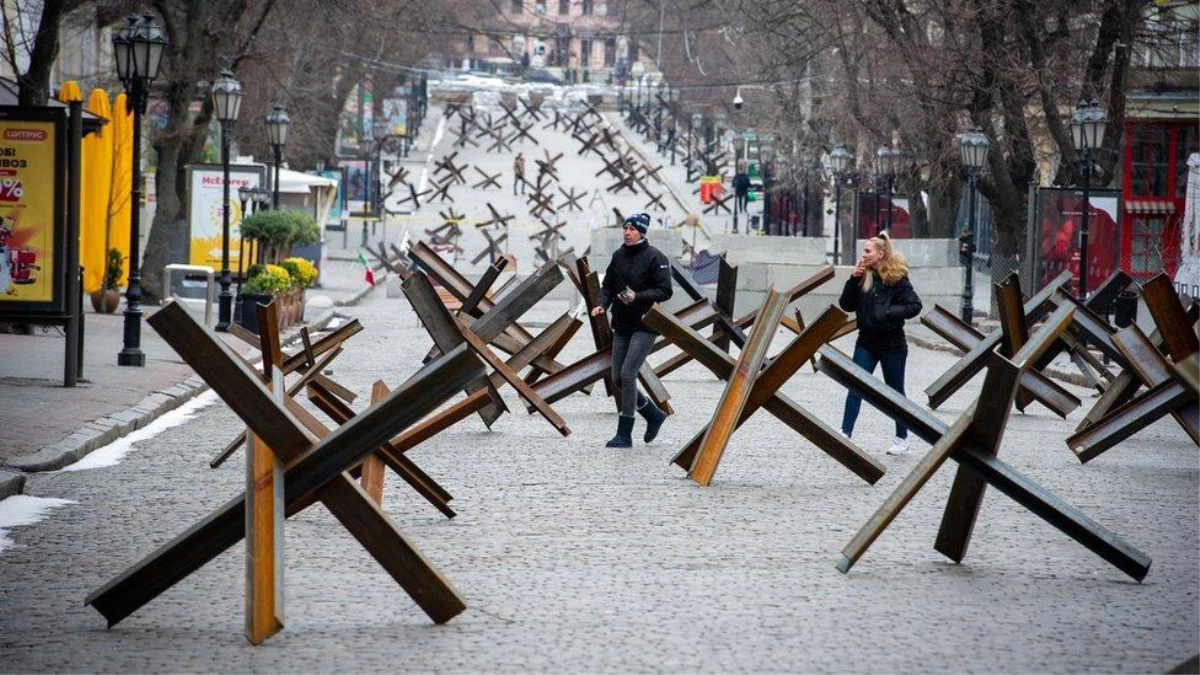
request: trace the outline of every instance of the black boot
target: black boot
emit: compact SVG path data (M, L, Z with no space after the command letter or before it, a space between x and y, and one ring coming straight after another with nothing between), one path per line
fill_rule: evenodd
M647 421L647 427L644 436L644 442L648 443L654 440L658 433L661 426L667 417L666 413L662 410L657 408L648 398L642 407L638 409L638 413Z
M619 448L628 448L632 447L632 432L635 418L631 417L619 416L617 431L615 436L606 443L606 447Z

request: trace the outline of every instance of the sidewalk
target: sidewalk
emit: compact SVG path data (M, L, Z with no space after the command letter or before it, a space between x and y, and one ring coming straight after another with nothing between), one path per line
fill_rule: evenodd
M111 442L142 427L209 389L145 321L159 308L145 306L141 334L141 347L147 358L145 367L119 367L115 361L123 345L123 316L120 311L110 314L85 313L84 357L81 377L75 388L62 387L64 336L57 328L37 329L34 335L0 334L0 499L22 492L25 473L58 469ZM322 287L307 290L306 325L312 330L325 326L335 315L334 305L354 304L369 288L364 285L361 265L327 261L322 270ZM253 356L257 351L227 333L220 336L242 355ZM284 342L298 338L300 325L282 335ZM192 314L202 322L202 310ZM330 302L312 300L325 295Z

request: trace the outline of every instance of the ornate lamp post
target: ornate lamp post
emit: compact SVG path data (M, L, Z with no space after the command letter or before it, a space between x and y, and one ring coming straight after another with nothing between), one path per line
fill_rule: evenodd
M270 145L273 151L274 169L272 208L277 210L279 206L279 195L280 167L283 148L286 144L290 123L290 117L282 105L276 104L272 112L267 115L265 121Z
M830 154L830 165L835 187L835 207L833 253L833 264L839 265L841 260L839 235L841 227L840 213L841 191L844 173L853 163L854 157L843 144L838 144Z
M771 209L770 194L772 178L772 166L774 158L774 148L772 143L768 141L763 143L760 148L760 155L762 162L763 200L763 213L760 233L767 235L771 233L770 229L771 223Z
M893 210L892 197L895 175L898 171L903 161L904 154L903 149L889 145L884 145L879 148L877 152L878 169L886 178L888 202L888 209L886 221L886 228L881 228L877 222L876 236L883 229L887 229L890 233L892 226L892 214Z
M232 124L238 119L243 94L242 87L229 70L224 70L212 87L212 95L215 115L221 124L221 155L223 182L222 237L222 266L220 274L220 286L217 331L227 331L231 322L233 296L230 290L231 280L229 264L230 212L230 172L229 159Z
M234 312L234 322L241 323L243 308L241 290L244 274L244 268L246 240L239 231L239 255L237 281L237 287L235 295ZM257 204L256 193L258 188L241 185L238 189L238 198L241 208L239 222L244 221L248 213L248 207Z
M1071 120L1072 139L1076 150L1081 154L1080 158L1083 176L1083 202L1079 246L1080 256L1078 296L1080 300L1086 300L1088 281L1088 253L1090 194L1090 180L1095 160L1095 154L1101 146L1108 121L1108 117L1097 101L1093 100L1089 103L1080 102Z
M959 141L962 161L968 172L969 198L969 213L967 230L960 237L960 261L964 267L964 284L962 294L961 317L964 322L971 324L973 315L973 255L975 248L974 242L976 223L976 185L978 176L985 161L990 142L987 136L976 127L964 134Z
M140 348L141 308L140 246L140 218L142 190L141 153L141 139L142 119L146 109L150 85L159 73L162 56L168 43L150 14L141 17L129 16L127 25L114 35L112 41L118 75L127 93L127 112L132 112L134 126L132 154L133 158L131 196L129 272L123 330L123 349L118 355L118 366L145 366L145 355Z
M668 142L671 154L670 165L675 167L676 161L676 151L678 124L679 102L681 99L681 90L677 87L673 87L669 89L669 95L671 104L670 111L670 125L668 133Z

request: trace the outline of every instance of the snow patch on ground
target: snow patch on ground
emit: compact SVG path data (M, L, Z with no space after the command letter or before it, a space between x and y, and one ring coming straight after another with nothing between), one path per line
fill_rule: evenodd
M132 450L135 443L152 438L166 430L185 423L194 417L199 411L218 400L216 393L209 390L178 408L163 415L145 427L96 450L88 454L80 460L59 470L66 472L116 466Z
M7 536L8 530L15 527L29 526L45 520L53 509L76 503L70 500L50 498L42 498L25 495L16 495L0 501L0 553L13 546L14 542Z

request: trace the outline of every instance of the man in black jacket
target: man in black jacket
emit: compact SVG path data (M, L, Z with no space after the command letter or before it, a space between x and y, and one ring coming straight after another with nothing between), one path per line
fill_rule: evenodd
M654 439L667 415L637 389L637 374L649 353L658 334L643 323L642 317L655 303L667 301L673 294L669 261L663 253L649 244L645 236L650 223L650 216L644 212L627 217L623 225L624 244L613 255L605 274L596 305L590 312L595 317L612 307L612 327L614 332L612 350L612 380L619 388L620 411L617 433L605 446L631 448L635 409L647 420L647 426L643 439L648 443Z
M735 200L735 207L743 213L747 211L749 189L751 185L750 179L744 168L739 168L732 180L732 187L734 188Z

